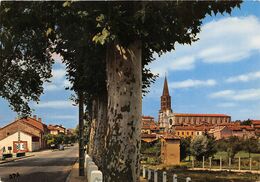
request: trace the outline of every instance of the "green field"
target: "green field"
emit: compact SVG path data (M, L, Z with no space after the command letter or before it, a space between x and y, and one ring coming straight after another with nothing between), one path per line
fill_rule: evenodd
M162 181L162 174L165 170L167 173L167 181L172 181L173 175L173 174L177 174L177 176L178 182L182 182L186 181L186 177L190 177L192 181L193 182L246 182L259 181L260 179L260 175L258 174L244 173L239 173L223 171L196 171L188 170L184 168L180 167L176 168L177 167L167 167L169 168L165 169L158 170L158 181ZM153 179L154 178L153 171L151 174L151 179ZM146 172L146 177L148 174L148 172Z
M242 151L238 152L235 156L235 158L240 158L238 157L245 158L249 158L249 153L244 151ZM222 158L226 158L228 157L227 152L220 152L216 153L214 157L218 159L219 159L221 155ZM252 158L258 158L260 161L260 153L252 153L250 154Z

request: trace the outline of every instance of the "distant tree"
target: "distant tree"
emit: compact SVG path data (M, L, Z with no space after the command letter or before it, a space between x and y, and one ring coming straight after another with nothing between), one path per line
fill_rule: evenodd
M181 160L183 160L188 156L190 156L191 152L190 148L191 146L191 137L186 137L188 138L181 138L180 143L180 156Z
M248 138L243 140L243 144L242 147L243 145L243 150L249 153L249 157L251 157L251 153L255 152L259 152L259 140L256 138Z
M252 120L248 119L243 121L242 120L241 125L251 125L252 124Z
M243 145L240 139L236 136L232 136L230 137L225 141L227 142L226 146L226 150L228 154L228 158L229 157L232 159L234 159L235 155L240 151L241 151L243 147L241 146Z
M64 143L65 135L62 133L59 134L54 136L54 143L57 145Z
M210 137L208 137L204 135L205 136L197 136L192 140L191 145L191 154L196 157L197 160L202 160L202 158L204 155L206 159L207 158L214 155L216 153L215 142L214 138Z

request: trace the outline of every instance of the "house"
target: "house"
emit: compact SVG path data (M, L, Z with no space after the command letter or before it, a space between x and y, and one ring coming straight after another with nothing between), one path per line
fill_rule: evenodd
M141 133L147 134L158 133L159 133L160 129L159 127L154 120L154 117L148 116L142 116L142 122Z
M66 128L65 128L61 125L48 125L48 129L50 134L55 135L62 134L60 133L66 134L67 132L66 133Z
M255 132L256 137L257 136L260 136L260 120L252 120L252 122L251 127L254 128Z
M219 140L224 138L228 138L232 136L233 134L231 129L226 126L217 126L215 127L211 129L210 129L208 133L212 135L216 140Z
M180 163L180 139L169 134L164 136L161 139L161 159L163 164L170 165L179 165Z
M15 153L19 151L34 151L42 149L46 147L46 143L43 136L48 133L47 127L44 123L43 125L41 118L37 118L36 114L35 116L31 117L17 119L9 124L5 126L0 129L0 149L6 148L5 149L11 148L11 152Z

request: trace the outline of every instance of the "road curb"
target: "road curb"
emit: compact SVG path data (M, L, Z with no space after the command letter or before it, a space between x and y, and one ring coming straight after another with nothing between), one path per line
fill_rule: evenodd
M25 156L13 159L4 161L0 161L0 165L1 164L12 162L17 161L21 159L27 158L35 156L34 154L26 156Z
M74 164L73 164L69 173L67 177L65 182L70 182L71 180L71 178L73 170L76 166L79 159L77 157L77 160L75 160Z

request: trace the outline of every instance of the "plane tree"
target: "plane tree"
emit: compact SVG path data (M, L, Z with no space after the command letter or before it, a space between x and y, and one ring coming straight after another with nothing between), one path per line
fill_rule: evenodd
M67 2L62 3L52 2L27 2L26 6L22 3L17 4L8 2L1 2L1 51L6 56L10 55L14 49L6 49L7 43L16 44L11 37L24 38L21 42L28 40L28 44L18 48L22 56L28 55L28 57L19 58L36 70L36 84L28 83L27 88L36 88L27 93L23 90L19 93L12 93L6 94L10 88L2 88L1 96L7 99L16 111L26 112L18 107L22 104L28 106L28 100L37 100L43 91L42 83L50 78L52 60L49 53L56 51L62 54L67 68L68 79L73 83L72 89L84 98L90 98L88 104L100 97L93 97L92 93L99 93L95 89L105 88L105 101L103 105L105 116L106 126L102 133L103 143L97 147L95 151L101 151L102 161L101 166L105 181L139 181L139 174L141 111L142 89L148 86L141 83L149 83L149 79L142 79L142 72L153 80L154 75L143 67L151 62L155 53L160 55L166 52L174 50L176 43L183 44L189 44L198 40L197 35L200 31L200 27L205 16L220 13L231 13L232 8L239 6L240 1L232 1L184 2L180 1L174 2L148 2L144 1L138 2ZM5 62L11 64L11 68L18 65L14 60L16 56L12 58L4 58ZM39 43L46 42L38 48L33 46L30 41L37 43L35 39L41 37ZM19 79L7 75L7 79L10 83L14 83ZM14 95L24 102L18 103L10 100ZM93 87L87 83L92 83L95 79L102 84ZM27 23L22 25L20 15L25 16ZM48 53L39 59L36 55L46 52ZM92 111L93 115L98 113L100 106ZM32 51L25 54L26 47L31 47ZM101 70L100 80L95 75ZM18 15L14 19L12 15L16 10ZM93 140L102 134L98 132L94 136ZM19 83L27 79L29 75L23 78ZM7 31L12 36L6 38ZM33 60L36 65L32 64L29 60ZM36 38L30 38L36 33ZM44 65L48 69L41 69ZM2 64L3 69L7 67ZM86 83L85 79L91 81ZM23 87L19 84L17 88ZM70 27L71 23L75 26ZM82 39L77 38L81 35ZM97 126L94 130L98 131ZM74 40L73 36L77 36Z

